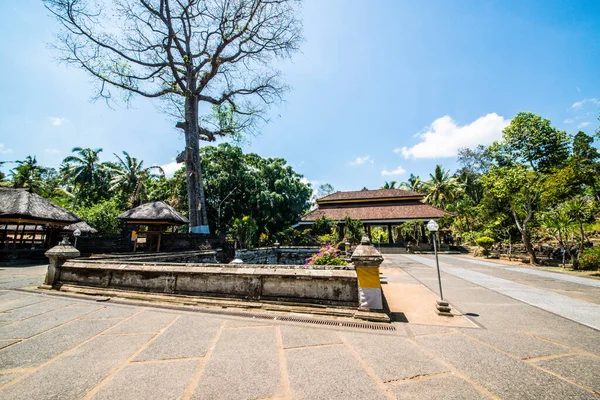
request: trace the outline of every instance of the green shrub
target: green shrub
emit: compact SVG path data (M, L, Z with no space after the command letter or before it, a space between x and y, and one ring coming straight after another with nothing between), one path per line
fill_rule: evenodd
M580 269L593 270L600 269L600 245L595 247L587 248L580 254L578 260Z
M256 233L258 229L257 225L254 219L248 216L243 216L245 217L235 219L228 233L240 244L240 248L250 248L254 244L255 240Z
M312 233L318 236L330 234L332 233L333 220L324 216L313 222L311 229Z
M311 257L306 259L307 263L305 265L309 266L312 265L348 265L339 255L339 251L331 246L326 246L321 248L320 252L316 254Z
M117 202L113 199L110 200L102 201L91 206L81 206L76 210L76 214L78 215L91 226L95 228L100 232L105 233L117 233L121 232L121 223L117 216L123 211L118 207Z
M476 244L483 248L482 254L485 256L489 256L489 250L491 247L495 242L493 238L486 236L482 236L478 238L477 237Z
M317 238L318 243L321 245L330 245L334 244L336 240L336 236L333 234L326 234L322 235L319 235Z
M351 244L358 244L361 240L364 233L364 229L363 224L360 220L353 220L348 216L346 216L345 221L345 235L348 240Z

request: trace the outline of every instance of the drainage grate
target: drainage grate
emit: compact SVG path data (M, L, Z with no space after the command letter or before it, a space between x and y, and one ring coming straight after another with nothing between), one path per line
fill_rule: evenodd
M319 325L365 329L388 331L394 331L396 330L394 326L390 324L381 324L365 322L341 321L312 318L303 318L288 316L275 316L267 314L257 314L245 312L225 310L218 310L204 309L200 312L206 313L251 318L276 321L295 322Z

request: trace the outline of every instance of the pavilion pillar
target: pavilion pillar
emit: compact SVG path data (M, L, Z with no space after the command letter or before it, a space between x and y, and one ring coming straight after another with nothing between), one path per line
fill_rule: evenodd
M388 235L388 242L389 244L393 244L393 235L392 231L391 224L389 224L387 225Z
M368 236L370 240L372 240L371 231L371 225L366 225L366 231Z

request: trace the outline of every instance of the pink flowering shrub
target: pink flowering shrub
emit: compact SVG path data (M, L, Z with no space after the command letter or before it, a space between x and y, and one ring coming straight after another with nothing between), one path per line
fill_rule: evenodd
M340 251L333 247L329 245L328 246L322 247L318 253L306 259L306 266L315 265L349 265L339 255Z

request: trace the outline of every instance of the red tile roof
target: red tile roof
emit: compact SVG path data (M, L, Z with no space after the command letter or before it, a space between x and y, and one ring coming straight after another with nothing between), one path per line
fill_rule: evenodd
M409 197L416 198L421 198L425 195L418 193L400 189L381 189L377 190L369 190L338 192L325 196L317 200L319 202L335 201L354 200L366 200L371 199L375 200L379 199L400 198L405 198Z
M356 220L368 221L420 219L439 218L450 213L430 205L412 201L412 202L390 204L386 205L344 206L334 207L318 208L310 212L301 219L301 222L312 222L324 216L332 219L338 221L344 220L346 216Z

